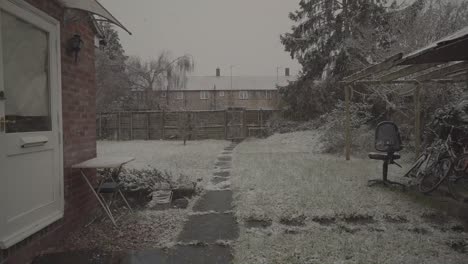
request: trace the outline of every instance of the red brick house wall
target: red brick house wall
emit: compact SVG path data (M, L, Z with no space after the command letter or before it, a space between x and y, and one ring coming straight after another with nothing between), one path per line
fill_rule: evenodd
M84 18L77 22L63 23L65 10L57 0L26 0L27 2L61 22L61 63L62 93L63 128L64 185L65 208L64 218L8 249L0 251L0 264L28 263L38 254L54 244L75 228L81 226L89 213L97 204L93 195L82 178L76 172L71 170L72 165L96 156L96 127L95 116L96 108L95 103L96 83L95 76L94 29L86 14L82 12L75 13ZM84 42L84 46L79 55L78 63L74 63L74 58L67 53L66 49L67 43L74 34L80 34Z
M243 90L248 93L248 99L240 99L239 94L241 90L203 90L209 95L207 99L201 99L200 95L201 91L197 90L172 90L165 92L155 91L151 94L154 103L155 102L165 109L172 111L189 110L197 111L210 110L224 110L230 107L240 107L252 110L257 110L261 109L268 110L276 110L280 109L280 98L278 90ZM134 91L134 97L138 100L142 100L138 105L143 108L134 110L142 110L145 108L144 101L145 92L140 92ZM177 96L181 93L183 93L182 99ZM265 97L267 92L269 93L269 98ZM225 96L220 96L222 92ZM161 96L164 93L166 97Z

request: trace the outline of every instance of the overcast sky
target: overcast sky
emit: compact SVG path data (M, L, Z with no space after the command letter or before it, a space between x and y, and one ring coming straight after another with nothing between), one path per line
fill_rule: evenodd
M229 75L229 66L234 64L233 75L264 75L276 76L276 67L291 67L291 74L296 74L300 68L296 61L292 60L281 44L279 38L280 34L289 31L292 24L288 17L289 12L297 9L299 0L132 0L99 0L102 4L122 22L134 35L130 36L123 31L119 30L121 41L128 55L137 55L145 58L156 57L162 50L169 50L175 56L187 53L193 55L196 63L196 69L193 75L210 76L214 75L216 67L221 67L223 75Z

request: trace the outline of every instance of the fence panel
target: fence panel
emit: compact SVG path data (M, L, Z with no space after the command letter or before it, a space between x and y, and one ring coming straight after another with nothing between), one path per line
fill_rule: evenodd
M242 139L248 136L263 136L267 121L269 119L279 115L280 111L262 110L229 109L220 111L195 111L173 112L156 111L144 112L132 112L102 113L97 115L96 124L96 131L99 139L108 140L149 140L172 139L182 139L185 134L191 134L191 139Z

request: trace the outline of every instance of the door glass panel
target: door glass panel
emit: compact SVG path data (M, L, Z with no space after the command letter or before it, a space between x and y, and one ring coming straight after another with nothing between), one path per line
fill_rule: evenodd
M49 52L48 33L23 20L1 10L1 26L3 59L4 79L6 130L7 133L11 133L41 131L51 131L50 100L49 77Z

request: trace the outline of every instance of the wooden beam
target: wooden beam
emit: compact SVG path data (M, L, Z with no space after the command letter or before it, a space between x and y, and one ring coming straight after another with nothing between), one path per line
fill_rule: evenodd
M453 64L448 66L442 67L430 72L416 77L415 79L420 82L428 80L438 79L442 79L448 75L462 71L464 71L468 69L468 63L466 62L461 62L459 63Z
M384 82L376 80L359 80L354 82L354 84L360 84L375 85L390 84L388 85L397 84L408 84L429 83L449 84L464 83L464 80L456 79L433 79L431 80L420 81L416 80L396 80ZM339 83L347 85L351 84L352 83L345 82L341 82Z
M455 74L451 75L450 74L450 78L456 81L462 81L462 82L467 80L468 72L468 70L460 72L459 72Z
M378 78L378 80L382 82L386 82L398 79L402 77L408 76L415 73L434 67L440 64L436 63L431 63L429 64L421 64L406 66L390 73L388 73Z
M403 55L402 53L399 53L378 64L373 65L361 71L349 76L345 78L344 79L345 82L353 82L367 77L373 74L375 74L389 69L393 67L398 64L398 62L402 59Z
M421 152L421 99L420 97L421 85L417 85L414 91L415 112L415 149L416 157L420 157L419 156Z
M350 106L351 88L348 84L348 86L345 86L345 97L346 117L346 122L345 127L346 125L345 136L345 150L346 160L349 161L351 157L351 129Z

